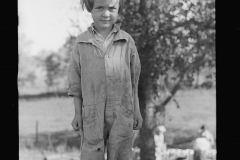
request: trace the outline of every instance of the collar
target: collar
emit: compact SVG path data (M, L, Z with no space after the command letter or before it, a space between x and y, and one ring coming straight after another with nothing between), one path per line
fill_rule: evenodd
M77 37L76 42L76 43L80 42L85 43L92 43L94 38L94 34L92 34L96 31L93 26L93 22L89 28L88 26L88 29ZM113 41L124 40L128 41L128 35L120 29L121 23L114 23L114 27L111 32L115 32L116 34Z
M119 24L114 23L113 26L113 28L109 34L113 33L117 33L120 29L120 28ZM87 29L94 34L99 34L94 27L94 23L91 23L91 26Z

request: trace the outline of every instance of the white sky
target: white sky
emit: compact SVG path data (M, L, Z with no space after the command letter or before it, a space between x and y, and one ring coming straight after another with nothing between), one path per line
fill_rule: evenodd
M79 24L84 31L92 21L91 16L85 9L82 13L79 3L79 0L19 0L18 3L19 27L19 35L25 34L27 40L32 40L33 42L30 48L30 54L33 55L38 54L42 50L49 50L56 51L63 45L65 41L68 36L68 30L72 33L77 32L71 29L71 24L69 20L70 17L75 20L79 19ZM78 8L77 10L70 9L71 5Z

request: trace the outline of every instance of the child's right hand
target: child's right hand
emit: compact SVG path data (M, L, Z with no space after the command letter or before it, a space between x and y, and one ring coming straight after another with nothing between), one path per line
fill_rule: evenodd
M78 115L76 114L73 119L72 122L72 126L75 131L82 131L83 127L82 129L82 119L81 115Z

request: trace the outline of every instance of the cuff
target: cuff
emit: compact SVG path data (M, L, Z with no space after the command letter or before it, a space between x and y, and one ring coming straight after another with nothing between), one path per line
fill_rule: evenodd
M81 88L79 86L81 85L69 85L68 90L68 96L72 97L76 96L77 97L81 97L82 93L81 95Z

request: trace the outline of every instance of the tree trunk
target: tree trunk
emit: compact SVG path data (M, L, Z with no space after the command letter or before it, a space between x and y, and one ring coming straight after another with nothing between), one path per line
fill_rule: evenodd
M141 87L145 83L141 83L141 79L140 81L139 90L139 99L140 111L143 119L143 123L142 127L139 132L139 141L140 155L140 159L143 160L154 160L156 159L155 154L155 144L153 134L153 126L155 125L148 125L154 123L152 118L149 118L147 112L146 111L147 102L146 95L144 91L145 87Z
M195 88L198 89L199 87L199 80L200 70L201 69L197 70L196 74L197 74Z

